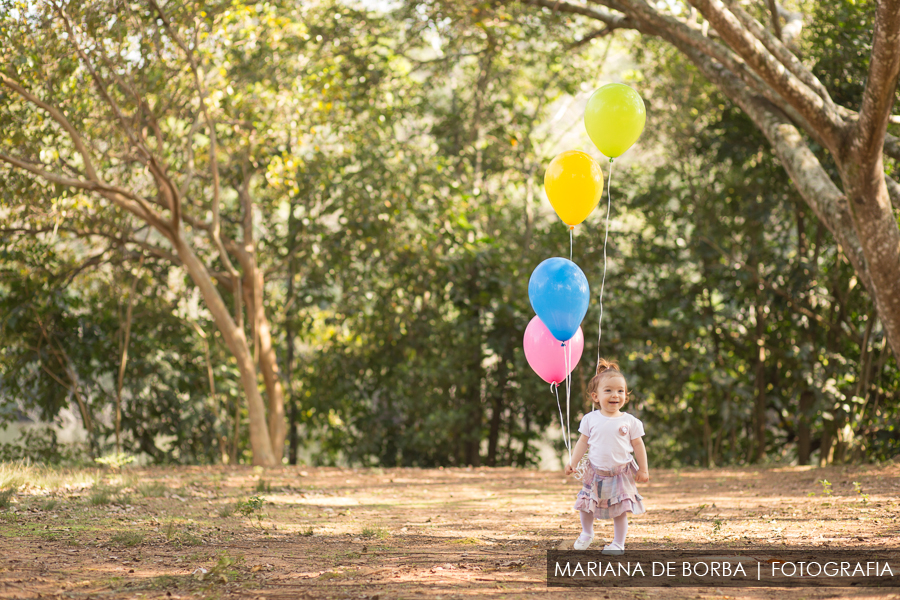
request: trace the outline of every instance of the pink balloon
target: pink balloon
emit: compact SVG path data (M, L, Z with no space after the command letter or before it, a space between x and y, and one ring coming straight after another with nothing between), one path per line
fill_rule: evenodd
M538 375L547 382L559 384L565 380L567 375L572 372L580 359L583 351L584 343L583 331L580 326L572 338L564 343L554 338L548 329L536 315L530 322L526 329L524 337L524 349L526 358L529 364ZM569 369L567 373L566 369L567 353L569 353L568 361Z

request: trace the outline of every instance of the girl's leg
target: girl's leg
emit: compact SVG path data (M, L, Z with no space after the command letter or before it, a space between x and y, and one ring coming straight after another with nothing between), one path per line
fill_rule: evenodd
M594 519L594 514L591 512L579 511L580 518L582 526L583 533L585 537L593 537L594 533L593 525Z
M613 519L614 531L614 538L613 543L624 549L628 526L627 517L627 513L624 513Z

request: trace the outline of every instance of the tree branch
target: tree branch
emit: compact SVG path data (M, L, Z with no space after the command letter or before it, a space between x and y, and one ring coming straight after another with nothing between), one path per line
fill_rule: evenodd
M684 45L679 48L697 65L701 72L745 112L768 139L800 194L841 245L863 284L872 293L873 288L861 244L856 232L846 197L832 181L797 129L777 108L751 92L734 74L715 64L692 47Z
M180 229L179 204L178 191L165 172L164 168L147 145L142 133L133 129L115 99L110 95L105 82L97 72L89 58L80 45L70 22L61 6L54 5L55 10L62 21L70 40L85 67L91 76L101 96L112 111L132 145L138 149L144 156L142 161L153 176L159 190L169 202L169 207L172 213L171 231L176 232Z
M600 39L612 33L616 29L612 27L608 26L595 31L574 42L567 47L567 50L574 50L590 42L595 39Z
M760 40L750 34L737 17L719 0L688 0L697 7L728 44L755 72L809 122L820 134L826 143L826 147L834 154L838 153L843 122L834 107L825 99L808 86L770 52Z
M785 66L809 88L824 99L830 110L835 111L834 104L827 90L824 86L780 40L780 33L775 37L749 14L737 2L733 2L729 5L731 10L749 32L753 34L777 60ZM768 0L774 9L775 0ZM777 18L773 13L773 22L777 23Z
M36 175L50 182L69 187L91 191L96 191L116 204L148 222L168 238L170 234L167 225L152 209L144 199L121 188L109 185L101 181L85 181L51 173L32 163L0 153L0 161L7 163Z
M13 90L28 101L44 110L67 132L75 147L81 156L84 164L85 173L88 179L92 181L99 181L98 177L92 163L91 157L78 132L61 112L53 106L43 101L29 92L14 80L0 70L0 82Z
M876 14L874 38L867 80L860 111L854 134L854 146L858 149L854 153L860 162L863 169L880 168L882 151L886 129L894 102L900 64L900 0L884 0L879 2Z
M776 39L780 41L782 36L780 23L776 0L767 0L767 4L769 11L770 19L774 33Z
M594 9L555 0L521 0L522 3L549 9L554 12L573 14L577 14L601 21L611 28L626 28L639 29L638 24L627 16L613 13L605 9Z

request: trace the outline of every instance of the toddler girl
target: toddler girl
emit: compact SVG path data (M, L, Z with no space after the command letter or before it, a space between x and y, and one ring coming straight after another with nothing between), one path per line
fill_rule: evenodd
M641 438L644 434L642 422L630 414L620 412L628 398L626 382L616 363L601 359L596 374L588 384L587 393L596 409L584 416L579 427L581 436L575 446L570 463L565 468L566 476L572 473L587 450L589 463L584 476L582 490L578 493L574 508L579 511L583 531L573 545L576 550L586 550L594 538L593 523L595 517L613 519L614 538L612 543L604 547L602 554L623 555L627 528L627 513L642 514L645 510L635 484L649 482L649 471L645 446Z

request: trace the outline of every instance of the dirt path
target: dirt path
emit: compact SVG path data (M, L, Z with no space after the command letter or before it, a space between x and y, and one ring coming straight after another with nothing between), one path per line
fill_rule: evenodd
M50 490L32 486L21 487L9 508L0 511L0 598L319 598L383 600L398 598L593 598L900 598L900 589L670 589L547 589L546 584L546 549L570 547L579 530L572 505L579 484L559 473L506 469L386 469L286 468L263 471L250 468L140 468L120 475L107 473L95 485L69 485ZM654 470L651 484L640 486L649 512L631 520L627 549L670 548L720 549L774 546L900 549L900 464L876 467L683 470ZM612 537L610 523L598 523L596 547Z

